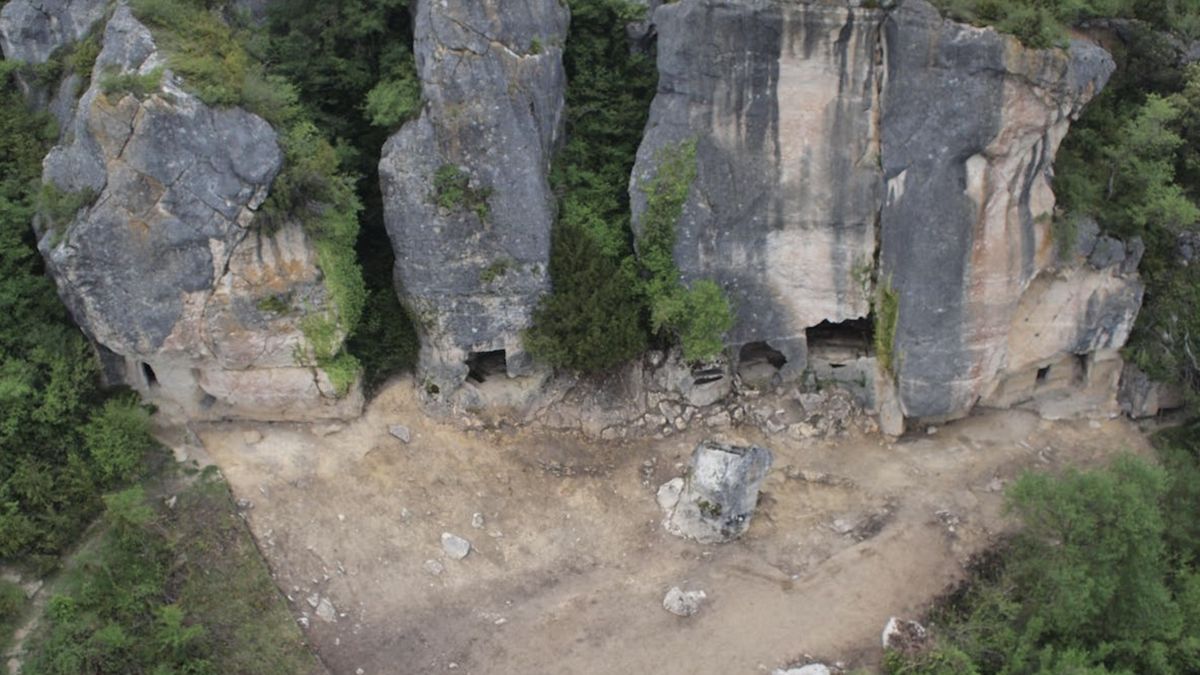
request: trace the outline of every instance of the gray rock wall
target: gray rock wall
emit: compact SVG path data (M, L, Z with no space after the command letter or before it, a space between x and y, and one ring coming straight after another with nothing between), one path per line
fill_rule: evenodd
M1068 50L1028 50L1011 37L945 20L925 0L905 0L887 11L857 7L860 2L756 0L680 0L655 10L660 84L631 184L636 223L646 205L642 187L654 176L664 148L695 139L698 175L679 223L675 256L684 279L713 278L725 288L738 313L728 340L734 360L765 343L788 359L778 376L786 380L810 372L848 373L893 393L863 396L891 401L906 417L931 419L961 417L981 401L1008 400L997 392L1010 379L1037 372L1040 363L1078 353L1103 363L1124 343L1142 297L1136 274L1060 273L1050 234L1052 161L1071 121L1106 82L1115 65L1099 46L1074 41ZM874 366L866 334L876 283L887 283L899 296L893 372L865 379L858 365ZM1024 334L1021 322L1068 295L1074 308L1069 327L1035 336ZM845 351L852 358L831 364L827 356ZM819 347L819 362L808 358Z
M455 392L467 377L470 354L504 350L508 375L526 374L532 365L521 347L520 334L528 326L537 299L548 290L548 258L555 203L546 175L562 134L565 81L561 59L568 21L567 9L557 0L418 0L415 6L415 54L426 103L419 117L405 125L385 146L380 167L388 230L396 253L397 289L419 323L422 341L420 370L430 392ZM440 199L437 175L457 172L467 183L461 203Z
M806 330L823 322L864 318L870 313L868 277L875 257L877 215L882 186L877 128L881 67L878 59L880 12L827 4L782 3L775 0L706 0L665 4L656 11L660 81L631 185L636 228L645 204L644 186L653 178L663 148L696 139L698 175L677 230L676 258L685 279L715 278L728 293L736 310L736 324L728 339L733 346L763 341L786 356L785 374L799 374L806 366Z
M355 395L339 399L325 374L309 366L312 351L300 327L305 316L328 309L329 299L316 264L316 254L299 225L288 225L273 233L260 232L252 223L284 161L273 130L263 119L239 109L210 109L178 86L169 70L163 70L159 91L140 99L125 93L104 94L100 83L108 73L154 73L165 64L150 32L122 5L105 28L103 49L97 61L91 85L79 101L71 127L45 160L44 179L67 194L88 190L97 197L67 224L42 223L39 247L77 324L103 348L109 378L130 384L159 400L176 404L193 417L245 417L277 420L356 415L362 399Z
M9 0L0 11L0 46L6 59L23 61L30 64L46 63L55 50L84 38L96 22L103 18L109 5L109 0Z

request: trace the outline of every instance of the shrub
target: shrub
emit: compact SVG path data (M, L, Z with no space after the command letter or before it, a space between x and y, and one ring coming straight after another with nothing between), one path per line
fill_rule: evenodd
M411 77L386 80L377 85L368 92L365 107L366 114L374 125L391 129L397 127L410 118L421 108L421 86L414 69Z
M152 94L160 90L163 72L161 68L156 68L142 75L132 72L117 72L113 70L107 71L101 79L101 88L106 97L114 95L131 95L140 100L146 99Z
M892 286L890 280L885 280L878 284L874 305L874 345L877 361L884 372L894 376L896 366L894 350L895 338L899 315L899 295Z
M117 398L109 401L93 415L83 430L84 441L97 473L103 483L110 484L132 480L144 474L144 457L154 446L154 440L150 433L149 413L135 400L130 398Z
M487 202L492 192L491 188L478 188L471 186L471 176L460 167L452 164L444 164L437 169L434 176L433 199L440 208L450 211L466 210L474 212L481 221L486 221L491 213Z

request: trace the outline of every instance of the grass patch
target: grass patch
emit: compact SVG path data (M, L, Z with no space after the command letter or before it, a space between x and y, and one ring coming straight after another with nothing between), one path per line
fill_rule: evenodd
M105 97L112 101L111 97L119 98L125 95L131 95L140 100L144 100L160 90L163 72L161 68L156 68L147 73L142 74L109 70L103 74L100 84Z
M14 583L0 579L0 654L6 654L14 632L18 628L26 606L26 597L21 587Z
M487 221L490 215L490 208L487 202L492 193L492 188L477 188L471 185L470 175L458 165L444 164L435 172L433 198L439 208L449 211L473 211L480 221Z
M889 279L878 284L874 305L874 345L877 361L884 372L891 376L895 376L896 361L894 350L899 311L899 296Z

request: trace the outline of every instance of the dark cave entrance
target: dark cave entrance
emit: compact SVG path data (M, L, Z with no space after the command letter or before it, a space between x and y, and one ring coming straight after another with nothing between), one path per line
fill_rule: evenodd
M495 351L475 352L470 353L466 361L468 369L468 380L481 384L487 382L490 377L507 377L507 356L505 350L493 350Z
M761 341L744 344L739 350L738 363L738 375L745 382L758 382L770 380L776 374L781 371L787 363L787 358L782 352L770 346L768 342Z
M159 382L156 374L152 367L147 363L141 363L141 370L147 387L152 389L159 386Z
M825 321L806 330L809 359L826 363L832 368L841 368L856 360L873 355L874 339L874 320L870 317L858 319L852 319L837 323Z

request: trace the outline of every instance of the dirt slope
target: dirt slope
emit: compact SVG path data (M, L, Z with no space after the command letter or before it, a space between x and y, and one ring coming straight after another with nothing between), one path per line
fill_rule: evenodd
M726 434L728 438L763 443L777 454L758 513L746 538L725 546L702 546L665 535L654 496L657 485L679 474L701 432L641 443L601 444L529 432L462 432L424 418L411 395L411 382L401 379L375 400L364 418L338 431L301 425L217 425L194 427L206 451L224 472L238 497L253 502L245 514L297 616L302 616L322 658L334 673L621 674L731 674L769 671L807 654L855 667L878 662L880 629L891 614L914 614L961 575L964 561L1004 528L1001 486L1023 469L1092 464L1121 449L1149 452L1137 429L1124 421L1048 423L1020 411L988 413L889 445L879 438L858 436L804 443L776 436ZM662 610L661 598L672 585L706 590L709 599L698 615L684 620ZM475 549L463 562L446 559L439 543L444 530L469 538ZM414 441L406 446L387 434L393 422L411 426ZM323 599L335 609L332 622L317 616ZM473 513L483 513L484 528L472 528Z

